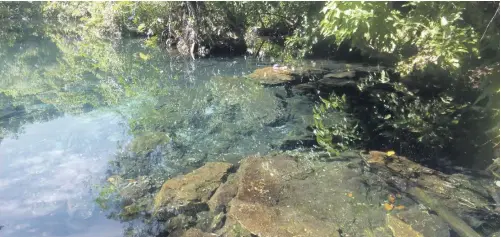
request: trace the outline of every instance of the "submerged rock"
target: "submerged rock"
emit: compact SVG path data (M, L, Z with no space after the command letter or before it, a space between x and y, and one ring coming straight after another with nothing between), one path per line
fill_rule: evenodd
M225 221L225 226L217 232L218 237L219 236L228 237L256 237L253 234L243 227L240 224L233 220L230 219Z
M225 210L229 203L236 195L238 190L236 177L234 174L230 174L227 179L227 181L220 186L208 202L209 207L211 211L216 212L227 211Z
M412 229L427 237L443 236L446 237L450 236L450 229L446 223L442 219L436 215L430 215L429 213L425 212L417 206L402 211L390 214L396 218L411 226Z
M266 67L264 68L256 69L253 73L249 75L249 78L258 81L263 84L272 85L282 84L288 82L295 80L295 76L288 70L283 68L277 69L273 67Z
M167 180L163 185L161 189L157 194L154 201L154 214L159 219L166 219L182 213L193 214L208 209L207 202L226 177L232 165L232 164L220 162L210 162L188 174Z
M271 67L266 67L257 69L252 73L247 76L254 80L258 81L262 84L267 85L279 85L289 83L295 83L293 84L303 83L307 82L311 80L315 80L320 78L329 72L323 69L311 67L296 67L298 68L283 66L284 67L276 66Z
M363 156L365 161L383 181L397 187L402 192L407 192L417 200L431 210L435 212L444 220L461 236L480 236L472 228L477 228L484 223L482 219L489 217L500 219L498 214L492 206L496 206L488 198L488 187L495 184L484 179L469 177L462 174L455 174L449 175L420 165L402 156L390 155L384 152L376 151L372 151L367 155Z
M416 237L424 237L424 235L416 231L408 224L397 218L392 215L387 215L387 223L393 234L393 236L397 236Z

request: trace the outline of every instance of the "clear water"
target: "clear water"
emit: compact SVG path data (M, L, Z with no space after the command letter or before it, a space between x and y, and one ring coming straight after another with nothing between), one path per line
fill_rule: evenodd
M263 63L243 58L190 60L168 54L156 48L146 48L138 41L86 43L74 40L53 38L44 40L27 40L4 52L0 69L1 136L0 141L0 223L2 236L123 236L123 224L107 218L95 201L99 194L99 189L112 172L128 176L149 175L164 178L189 170L211 160L234 161L251 154L265 154L277 148L287 139L304 135L311 118L311 103L300 95L282 100L287 95L284 88L264 88L243 82L241 76L270 63ZM149 152L147 162L126 161L123 157L128 157L137 137L148 136L156 132L167 138L160 148L139 140L136 148Z
M146 47L141 40L108 41L95 39L85 40L49 34L43 37L28 38L12 46L0 48L0 236L14 237L37 236L123 236L130 223L122 223L110 217L110 211L102 209L96 199L101 196L101 189L111 175L117 174L126 179L135 179L141 176L148 176L160 183L168 178L197 168L209 161L236 162L249 155L264 154L283 149L287 141L309 138L312 134L307 127L312 124L313 101L307 96L288 92L285 87L263 87L242 78L257 68L276 63L256 61L248 58L204 59L190 60L154 47ZM357 230L370 220L384 222L386 214L380 205L387 197L390 189L377 189L385 181L375 173L363 174L361 170L355 172L344 163L332 162L328 164L318 164L332 178L309 190L314 195L327 197L318 201L318 211L327 203L346 211L338 213L344 220L332 220L347 224L346 229ZM351 204L351 199L331 199L331 189L366 199L373 205L370 213ZM423 213L421 205L407 197L405 205L419 214ZM434 219L422 219L421 222L437 223L438 229L447 225ZM345 68L345 63L331 62L330 68ZM438 236L448 236L449 232L445 227ZM131 223L141 229L139 221ZM326 191L321 196L316 188ZM369 184L361 176L368 177ZM469 198L461 192L461 197Z

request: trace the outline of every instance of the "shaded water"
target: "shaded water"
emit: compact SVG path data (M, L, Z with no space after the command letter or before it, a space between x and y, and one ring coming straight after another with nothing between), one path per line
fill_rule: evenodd
M257 153L265 154L280 147L285 140L307 135L306 126L311 124L311 102L300 96L288 97L284 88L265 88L243 81L240 77L265 64L243 58L225 59L204 59L192 61L167 54L161 50L141 47L140 42L128 41L120 43L97 42L93 45L67 39L27 41L14 46L2 59L1 79L0 196L0 222L2 236L122 236L123 230L119 222L107 219L105 214L94 201L99 195L99 189L111 173L130 178L146 175L163 179L197 167L208 161L215 160L236 161L244 156Z

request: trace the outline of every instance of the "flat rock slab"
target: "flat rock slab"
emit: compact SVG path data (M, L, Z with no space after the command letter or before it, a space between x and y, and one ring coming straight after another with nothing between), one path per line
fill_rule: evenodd
M295 80L295 78L293 74L289 71L285 69L276 69L272 67L266 67L264 68L256 69L253 73L249 75L249 78L256 80L263 84L273 85L278 84L280 84L288 82Z
M264 204L247 202L238 200L234 200L229 215L237 220L240 224L243 227L255 235L260 236L281 236L285 237L300 236L339 236L338 228L335 224L323 221L313 216L301 212L291 207L280 206L270 207Z
M307 237L344 235L349 236L427 236L448 237L449 231L446 223L431 213L426 213L404 194L390 201L388 197L396 193L394 187L389 187L379 173L367 172L358 152L343 159L329 162L319 161L310 154L281 153L273 156L256 156L243 159L235 173L231 173L232 164L226 163L210 163L188 174L176 177L165 182L155 200L155 211L158 220L168 220L172 227L170 233L183 233L187 236L210 236L209 234L229 237L244 236L282 236L286 237L299 236ZM385 167L396 160L390 160L385 152L372 152L365 161L373 165L380 165ZM411 165L410 161L402 160L392 166L395 172L414 172L418 170L425 173L434 173L422 167ZM401 207L389 210L385 207L389 205ZM177 217L179 224L174 225ZM197 228L187 231L191 227Z
M264 85L279 85L289 83L303 83L315 78L318 79L329 72L323 69L305 67L301 67L290 69L286 67L265 67L257 69L252 73L247 76L252 79L259 82Z
M330 73L325 75L323 78L328 79L341 79L345 78L352 79L356 77L356 71L341 71L343 72Z
M209 162L202 167L191 172L191 173L173 178L166 181L163 185L161 189L157 194L154 201L154 214L161 219L165 219L183 212L199 212L201 208L207 208L208 210L207 202L224 180L232 166L230 163L216 162Z
M416 231L408 224L397 218L392 215L387 215L387 223L388 227L392 230L393 236L397 236L416 237L425 237L420 233Z
M237 174L239 176L238 185L238 192L235 198L230 203L229 217L236 221L244 228L253 234L260 236L339 236L338 229L335 223L329 223L301 211L292 206L286 206L280 205L279 201L282 196L282 191L289 180L297 179L305 175L308 171L298 166L298 165L292 158L284 156L279 156L271 158L264 158L254 157L243 160L240 168Z

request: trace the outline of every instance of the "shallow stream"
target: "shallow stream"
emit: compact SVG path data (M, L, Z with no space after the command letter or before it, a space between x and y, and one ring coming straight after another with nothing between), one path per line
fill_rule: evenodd
M49 37L44 39L28 40L13 46L0 60L0 236L13 237L42 236L88 237L92 236L111 237L125 235L128 224L112 219L101 198L107 195L102 188L115 174L126 180L134 180L141 176L146 176L155 181L156 188L167 179L196 169L211 161L237 162L250 155L262 155L299 148L308 151L314 139L311 129L315 95L300 93L283 86L265 87L243 78L256 69L276 64L243 57L222 59L187 59L154 47L146 47L138 40L117 42L97 41L92 43L66 38ZM371 227L364 224L366 219L374 218L373 223L383 223L386 211L381 206L389 194L387 189L373 189L383 182L376 174L364 175L360 157L346 156L347 163L307 163L326 180L316 181L316 177L297 181L302 194L309 194L313 197L299 197L294 202L309 202L313 209L304 211L318 210L324 219L348 223L345 231L355 231L362 226L372 233ZM438 230L429 232L436 236L449 236L445 223L424 217ZM425 210L405 196L402 200L417 215ZM326 205L344 211L333 216L321 209ZM348 67L344 62L327 62L332 69ZM338 200L329 199L331 192L344 196ZM479 227L493 219L476 220ZM320 62L305 61L304 64L313 65ZM326 199L315 199L315 194Z

